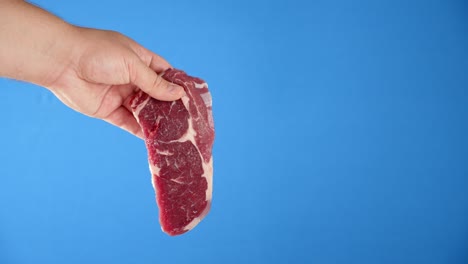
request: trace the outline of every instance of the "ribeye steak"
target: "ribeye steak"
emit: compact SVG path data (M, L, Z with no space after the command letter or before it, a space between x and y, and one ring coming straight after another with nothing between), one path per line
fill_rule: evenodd
M161 74L164 79L179 85L185 89L186 95L177 101L169 102L157 100L140 91L130 100L132 110L144 133L153 185L155 189L157 203L160 211L159 216L162 230L170 235L177 235L185 233L195 227L206 215L210 208L212 196L212 178L213 170L212 147L214 139L214 126L212 114L212 99L206 83L201 79L189 76L185 72L175 69L169 69Z

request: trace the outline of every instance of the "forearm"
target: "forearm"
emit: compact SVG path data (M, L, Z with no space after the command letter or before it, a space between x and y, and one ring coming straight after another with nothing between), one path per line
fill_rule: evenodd
M55 77L60 75L60 72L69 61L72 54L74 27L68 24L59 18L47 12L24 1L14 0L0 0L0 76L31 82L46 87L48 83L53 82Z

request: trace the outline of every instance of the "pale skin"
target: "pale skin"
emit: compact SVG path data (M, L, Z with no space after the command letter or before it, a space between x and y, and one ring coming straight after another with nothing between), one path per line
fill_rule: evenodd
M160 56L148 50L129 38L117 32L78 27L68 23L42 9L21 0L0 0L0 77L4 77L33 83L46 88L65 104L73 109L86 115L104 120L129 132L141 138L143 134L128 105L128 98L139 89L144 91L156 99L168 101L177 100L185 94L182 88L164 80L158 74L172 66Z

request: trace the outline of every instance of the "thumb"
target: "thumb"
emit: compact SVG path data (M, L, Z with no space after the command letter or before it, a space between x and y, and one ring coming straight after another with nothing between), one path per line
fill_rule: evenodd
M185 93L184 89L177 85L164 80L161 76L157 74L140 60L138 60L132 65L134 69L129 69L131 82L152 97L164 101L173 101L181 98Z

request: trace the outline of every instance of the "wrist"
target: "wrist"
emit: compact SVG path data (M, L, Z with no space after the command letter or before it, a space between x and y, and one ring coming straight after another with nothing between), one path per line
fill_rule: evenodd
M49 54L46 56L50 59L46 62L43 62L45 66L43 69L43 74L34 81L30 81L53 91L62 85L56 81L74 69L77 63L80 33L79 32L79 28L70 24L64 22L56 28L56 34L52 35L51 41L55 43L51 45Z
M23 1L15 1L0 1L0 76L29 82L48 87L66 66L71 60L74 46L73 41L75 37L75 27L67 23L55 16L35 6Z

